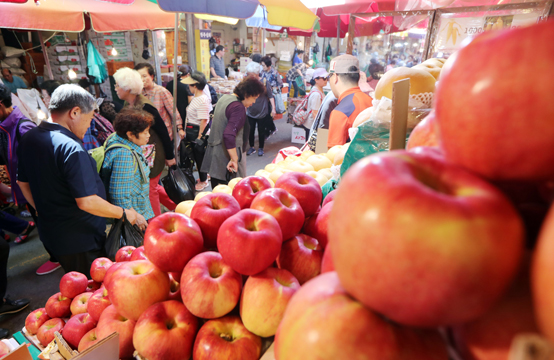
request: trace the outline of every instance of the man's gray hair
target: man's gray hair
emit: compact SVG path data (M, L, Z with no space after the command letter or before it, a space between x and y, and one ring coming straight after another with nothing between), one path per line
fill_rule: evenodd
M58 87L52 94L49 107L50 112L55 112L59 113L68 111L75 107L79 107L83 113L89 113L98 108L96 100L90 93L78 85L72 84L65 84Z

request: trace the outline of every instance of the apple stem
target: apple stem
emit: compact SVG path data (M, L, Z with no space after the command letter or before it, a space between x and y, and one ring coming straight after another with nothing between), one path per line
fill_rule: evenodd
M231 335L227 334L220 334L220 337L229 342L232 342L233 341L233 337Z

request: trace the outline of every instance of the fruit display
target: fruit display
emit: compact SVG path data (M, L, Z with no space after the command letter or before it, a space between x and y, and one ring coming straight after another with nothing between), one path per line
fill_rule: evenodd
M234 179L177 206L176 211L165 213L149 221L142 247L121 247L113 262L104 258L94 260L90 278L72 271L61 278L60 292L52 295L43 307L30 312L25 323L26 331L46 347L58 330L73 349L85 350L115 332L119 332L119 357L126 360L137 354L144 360L203 359L257 360L272 340L276 360L372 360L513 360L513 343L522 334L532 334L554 343L554 126L554 106L547 95L554 93L552 58L554 54L554 20L531 26L488 33L477 37L448 60L430 59L412 68L397 68L386 73L377 86L376 97L389 97L394 80L411 78L411 95L433 94L435 108L412 132L406 149L375 153L356 162L337 179L348 145L335 146L322 155L309 150L285 157L247 177ZM321 187L333 177L338 186L324 197ZM529 69L541 74L533 77Z

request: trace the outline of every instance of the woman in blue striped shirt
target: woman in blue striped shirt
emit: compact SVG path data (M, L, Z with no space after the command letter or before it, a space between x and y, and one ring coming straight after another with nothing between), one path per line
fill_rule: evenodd
M109 178L108 199L112 204L128 209L132 208L142 215L147 221L155 216L149 199L149 168L141 148L148 143L150 136L149 130L154 120L150 114L142 110L132 109L126 109L118 114L114 122L115 133L106 140L105 147L105 157L102 167L102 177L106 182Z

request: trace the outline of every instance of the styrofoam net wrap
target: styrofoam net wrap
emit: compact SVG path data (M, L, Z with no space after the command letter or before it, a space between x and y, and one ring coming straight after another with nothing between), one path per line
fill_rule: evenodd
M418 102L422 104L422 106L413 106L417 108L421 108L425 107L430 108L433 102L434 97L434 93L430 92L426 92L426 93L413 94L409 95L410 99ZM412 103L410 101L410 106L412 107Z

